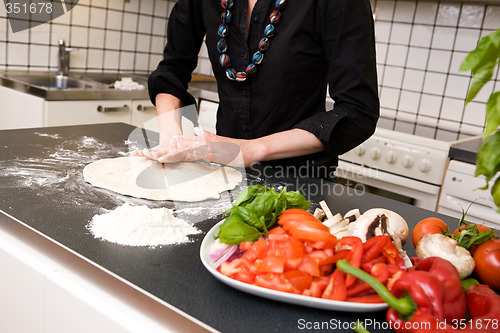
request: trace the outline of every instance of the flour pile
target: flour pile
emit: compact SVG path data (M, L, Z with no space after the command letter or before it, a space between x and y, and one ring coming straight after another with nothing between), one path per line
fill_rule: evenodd
M198 234L202 232L185 221L177 218L173 216L171 210L164 208L158 208L152 209L144 205L140 206L134 206L127 203L111 211L101 215L95 215L87 227L95 237L111 242L123 245L136 246L154 246L185 243L189 241L188 235Z

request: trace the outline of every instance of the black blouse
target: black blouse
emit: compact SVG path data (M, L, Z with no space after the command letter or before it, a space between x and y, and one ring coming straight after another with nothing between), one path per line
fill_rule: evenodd
M225 69L219 63L219 53L216 46L220 38L217 31L221 21L222 8L219 0L179 0L174 7L169 18L164 58L150 76L148 84L151 99L154 104L157 93L170 93L179 98L185 106L196 102L187 90L191 75L198 63L198 54L204 39L216 79L220 101L217 117L217 134L234 138L251 139L294 128L299 128L311 132L323 143L325 150L321 153L276 162L286 165L337 165L337 156L355 147L372 135L379 115L373 17L369 0L288 0L276 28L276 35L270 39L270 47L264 54L264 62L259 65L256 75L243 82L230 81L225 74ZM258 43L264 35L264 29L269 22L269 16L275 7L275 0L258 0L253 10L247 39L245 35L246 12L247 0L236 0L232 10L233 18L229 26L228 53L235 71L243 71L258 48ZM326 110L325 105L327 87L331 97L335 102L333 110Z

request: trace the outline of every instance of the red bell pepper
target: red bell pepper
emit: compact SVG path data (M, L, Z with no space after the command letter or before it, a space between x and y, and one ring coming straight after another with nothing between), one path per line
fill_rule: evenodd
M465 309L465 295L462 289L458 273L453 265L444 259L433 257L426 259L420 264L403 274L394 284L392 291L394 295L381 283L374 277L360 269L352 266L345 260L337 261L337 268L362 280L370 285L384 301L388 303L390 307L387 313L387 318L396 332L436 332L440 331L439 323L457 321L464 317Z

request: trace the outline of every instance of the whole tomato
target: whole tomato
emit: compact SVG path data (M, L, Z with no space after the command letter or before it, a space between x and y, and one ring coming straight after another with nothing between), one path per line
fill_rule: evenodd
M500 290L500 239L492 239L479 245L475 252L473 257L475 261L475 272L478 278L482 283L487 284L493 289Z
M441 233L448 230L448 228L445 222L438 218L433 217L429 217L420 221L414 228L412 232L412 238L413 244L415 248L422 237L431 234Z

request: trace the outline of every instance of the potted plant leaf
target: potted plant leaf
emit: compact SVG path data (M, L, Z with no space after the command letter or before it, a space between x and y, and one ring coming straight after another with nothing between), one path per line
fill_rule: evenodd
M468 53L468 54L461 64L460 71L472 71L472 80L465 100L466 104L473 100L481 89L492 77L495 72L500 66L500 29L499 29L480 39L475 49ZM491 94L486 105L486 117L481 146L477 154L475 176L485 175L486 179L486 186L480 189L489 189L489 183L500 171L500 130L498 129L500 124L500 91L496 91ZM493 197L495 204L500 207L500 178L499 176L491 187L491 193ZM500 208L497 210L500 214Z

